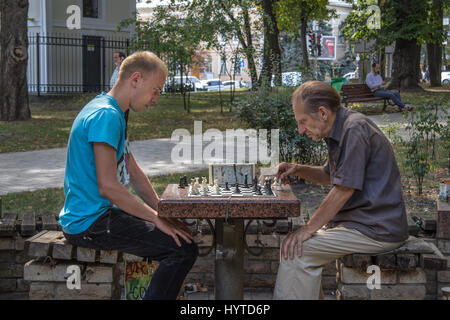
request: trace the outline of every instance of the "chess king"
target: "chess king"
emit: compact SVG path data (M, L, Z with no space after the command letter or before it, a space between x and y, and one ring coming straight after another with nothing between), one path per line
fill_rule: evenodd
M313 166L290 163L281 163L278 168L277 176L283 184L288 182L288 176L298 176L314 183L332 186L331 190L305 226L291 233L283 240L280 250L280 261L274 293L274 299L300 299L311 300L318 299L321 291L321 274L323 266L347 254L358 253L376 254L389 251L401 246L408 237L406 214L398 168L391 145L380 129L364 115L340 106L341 98L338 92L330 85L320 81L308 81L297 88L292 97L292 105L299 133L304 134L314 140L324 139L328 146L328 162L323 166Z

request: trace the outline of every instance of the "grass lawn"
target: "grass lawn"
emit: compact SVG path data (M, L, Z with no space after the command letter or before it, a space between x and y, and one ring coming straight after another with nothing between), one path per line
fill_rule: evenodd
M51 188L33 191L17 193L12 193L1 196L3 209L1 214L10 213L18 213L21 217L23 213L30 212L34 212L38 216L44 213L51 213L58 214L64 204L64 192L63 188ZM203 170L201 171L148 177L158 195L161 196L168 184L179 183L179 177L185 174L189 177L198 176L208 176L208 170Z
M218 93L205 93L191 93L191 113L187 113L184 109L182 96L161 96L158 105L140 113L131 112L129 119L129 135L131 141L158 138L165 138L170 137L173 131L178 128L184 128L193 133L194 121L202 121L203 130L214 128L221 130L229 129L245 128L245 124L236 118L236 112L228 112L229 100L229 93L222 92L224 112L220 113L220 98ZM74 96L52 96L30 97L30 105L32 117L31 121L5 122L0 122L0 153L26 151L62 147L66 146L73 121L83 106L97 94L83 94ZM247 92L236 92L236 95L245 94Z

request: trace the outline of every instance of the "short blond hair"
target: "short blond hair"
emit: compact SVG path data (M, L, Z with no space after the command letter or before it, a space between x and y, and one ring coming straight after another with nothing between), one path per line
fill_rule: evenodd
M294 107L301 103L305 104L304 105L304 110L309 113L313 113L317 112L320 106L323 106L330 110L334 113L336 113L340 105L341 101L341 97L335 88L328 84L320 81L309 81L304 83L296 89L292 97L292 103Z
M161 72L166 78L168 74L168 68L163 61L153 53L149 51L137 51L131 55L126 58L121 64L119 73L118 80L125 79L129 78L132 74L136 72L140 72L146 75L150 75L157 72Z

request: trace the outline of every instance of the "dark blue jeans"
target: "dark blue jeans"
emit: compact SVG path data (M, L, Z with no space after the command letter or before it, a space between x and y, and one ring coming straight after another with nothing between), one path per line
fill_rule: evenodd
M143 297L144 300L171 300L176 298L186 276L192 267L198 255L198 246L193 242L189 244L180 238L182 246L178 247L173 238L162 232L149 222L131 215L119 209L114 208L109 210L98 218L87 230L79 234L64 234L68 241L73 244L79 246L97 249L108 250L117 250L153 260L159 261L160 263Z
M379 97L388 98L390 99L401 109L405 106L402 101L399 93L397 92L387 90L379 89L375 91L374 90L373 94L375 97Z

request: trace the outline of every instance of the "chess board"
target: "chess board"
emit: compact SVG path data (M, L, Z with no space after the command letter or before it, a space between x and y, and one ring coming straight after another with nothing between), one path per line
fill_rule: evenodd
M201 185L199 188L199 193L201 194L195 195L191 193L192 186L189 187L188 197L197 198L205 198L209 197L214 198L227 198L231 197L236 198L273 198L277 197L275 189L272 189L273 194L267 194L265 188L261 186L261 191L262 195L259 195L254 192L252 185L247 188L243 186L239 186L240 193L234 193L235 186L229 186L229 190L225 190L225 186L219 186L220 190L220 194L216 194L213 186L208 186L208 191L206 195L204 194Z

